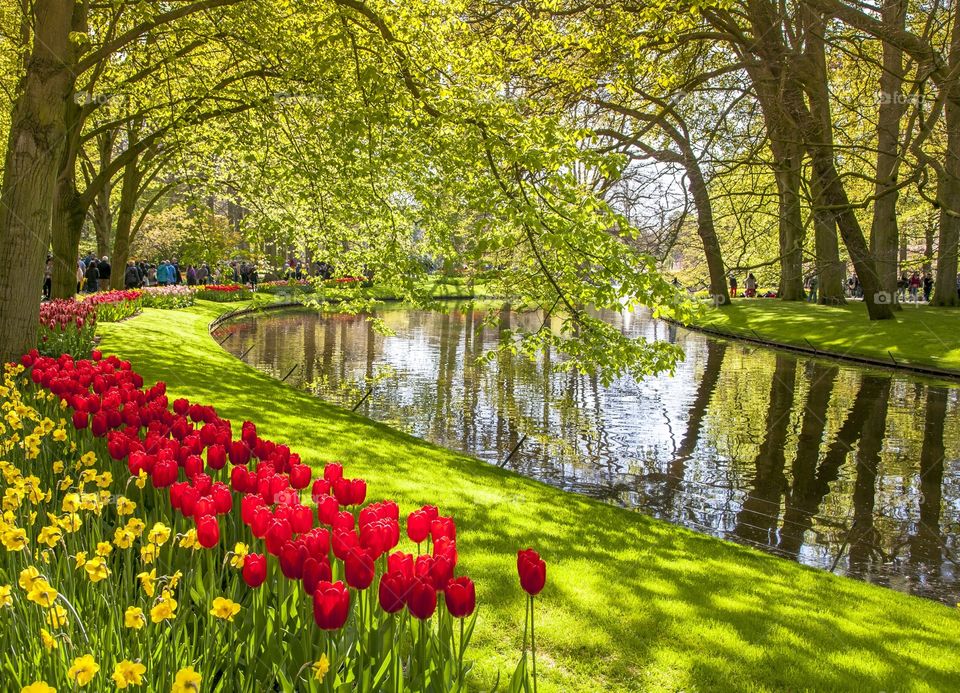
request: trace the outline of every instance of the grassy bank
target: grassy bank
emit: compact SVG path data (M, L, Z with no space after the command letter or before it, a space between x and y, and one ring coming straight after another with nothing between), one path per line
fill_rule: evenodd
M341 458L350 472L368 479L370 499L395 498L404 514L428 500L456 518L462 570L477 580L480 615L472 653L478 663L471 687L490 690L498 673L508 678L521 650L523 599L516 577L515 556L518 547L535 546L548 562L548 583L537 605L538 661L542 691L731 690L946 690L960 681L960 613L944 606L810 569L567 493L425 443L291 389L222 352L207 333L207 323L231 306L202 303L183 311L148 310L127 322L102 326L103 349L129 359L147 380L166 380L171 395L215 405L223 417L253 420L265 437L288 443L309 463Z
M844 306L823 306L801 302L788 303L771 299L735 299L732 304L723 308L707 308L694 325L736 336L759 338L782 344L816 349L837 354L877 359L890 364L896 363L954 371L960 376L960 310L908 305L896 313L896 321L869 321L864 306L859 302Z

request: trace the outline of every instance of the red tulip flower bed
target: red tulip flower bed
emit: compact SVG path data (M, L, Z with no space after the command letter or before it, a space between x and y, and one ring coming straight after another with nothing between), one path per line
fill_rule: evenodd
M83 303L91 304L96 306L98 320L102 322L116 322L131 317L140 311L142 306L142 291L135 289L130 290L115 290L93 294L82 299Z
M408 514L401 529L400 508L391 500L368 503L366 481L348 477L341 463L328 463L319 477L288 446L262 438L252 422L243 422L237 437L233 425L209 407L179 399L169 403L163 381L145 389L142 377L115 356L78 361L68 355L52 358L33 352L21 359L31 382L42 393L47 392L53 418L62 410L85 445L93 445L115 467L113 475L146 487L142 504L195 546L203 570L198 583L235 597L218 606L230 619L242 608L250 627L243 643L223 648L232 661L196 654L193 658L228 688L286 688L336 690L345 685L355 690L459 690L470 665L463 662L476 619L476 594L471 578L458 574L457 528L453 519L429 504ZM545 585L545 564L534 551L519 553L518 570L522 587L529 593L527 619L534 656L532 599ZM524 655L509 688L517 691L531 686ZM172 620L167 597L159 616ZM181 636L204 639L202 628ZM313 505L303 504L308 493ZM406 540L408 551L397 548Z
M95 305L70 299L58 299L41 303L39 320L38 349L40 353L51 356L63 354L78 356L89 354L94 344L94 336L97 318L97 309Z
M244 286L235 284L225 284L221 285L210 285L198 286L195 290L196 298L206 300L220 302L229 302L245 300L252 298L252 291L248 288Z

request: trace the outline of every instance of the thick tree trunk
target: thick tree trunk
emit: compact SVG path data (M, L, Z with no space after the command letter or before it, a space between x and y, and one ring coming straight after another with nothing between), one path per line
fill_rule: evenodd
M900 127L905 108L902 91L903 75L903 51L889 42L882 42L882 68L879 84L881 97L878 112L875 196L870 241L870 249L876 259L880 290L890 303L899 306L897 294L899 233L897 217L898 190L897 181L899 166ZM905 3L901 0L884 0L881 12L883 22L893 30L903 30L905 23Z
M846 303L844 290L845 272L845 264L839 260L839 244L835 216L825 206L817 175L812 175L810 183L813 198L813 208L812 212L815 237L815 245L818 285L818 293L817 302L822 305L841 305Z
M957 288L958 254L958 243L960 239L960 88L955 79L943 88L948 89L944 105L947 146L943 175L939 176L937 195L940 208L938 251L934 291L930 304L938 306L960 306ZM949 58L950 72L955 74L960 67L960 12L954 12Z
M124 276L130 248L132 223L138 197L138 193L141 176L138 167L138 158L134 156L124 168L121 191L121 196L117 216L112 258L114 270L111 276L111 288L118 289L124 288Z
M783 300L790 301L803 300L805 296L803 285L803 249L805 234L801 210L801 176L803 153L802 147L797 140L785 140L775 141L771 136L771 145L775 158L774 171L779 197L779 231L781 275L778 296Z
M846 277L846 266L840 262L836 221L831 211L824 203L817 175L810 175L810 181L812 216L815 238L816 272L818 283L818 304L835 305L845 303L844 285ZM813 10L804 6L802 19L804 28L804 56L810 67L803 72L806 77L805 86L809 100L811 116L819 123L824 145L833 148L832 125L824 40L825 29L823 17Z
M0 300L0 362L15 359L36 344L45 252L49 246L52 196L65 133L64 103L70 97L71 75L69 68L72 60L69 36L74 5L71 0L36 0L34 4L35 36L29 59L13 107L0 196Z
M81 203L79 195L74 186L73 176L64 176L65 171L61 169L55 188L53 209L52 238L52 247L54 258L51 295L55 298L70 298L77 292L77 269L79 244L86 212Z

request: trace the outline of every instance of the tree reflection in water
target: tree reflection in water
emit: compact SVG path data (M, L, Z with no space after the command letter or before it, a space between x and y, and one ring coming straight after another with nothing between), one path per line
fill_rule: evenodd
M469 307L440 312L387 309L377 314L396 335L379 335L364 317L292 311L240 318L218 328L236 333L224 346L250 363L280 378L297 364L301 365L286 381L350 408L361 402L358 412L445 446L470 453L492 463L502 463L516 447L507 467L566 489L636 509L695 530L738 541L805 563L954 604L960 596L955 553L960 505L960 431L957 424L958 388L909 377L710 339L633 314L603 316L628 335L675 340L688 355L673 377L621 378L605 388L597 378L568 371L556 353L543 353L535 363L506 353L484 364L477 359L512 327L537 328L544 316L500 310L498 327L489 326L485 310Z

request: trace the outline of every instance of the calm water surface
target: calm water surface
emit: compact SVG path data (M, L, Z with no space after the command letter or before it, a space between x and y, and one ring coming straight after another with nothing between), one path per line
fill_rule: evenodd
M540 325L541 315L499 312L500 328L485 324L486 311L465 309L445 312L391 309L376 313L396 334L378 335L363 316L320 315L300 310L244 316L218 328L224 347L264 371L352 409L415 435L572 491L637 510L704 533L748 544L799 562L953 604L960 602L960 573L956 565L960 493L960 391L956 386L712 339L635 314L604 314L627 335L676 341L687 355L674 373L637 381L626 376L605 387L595 378L560 370L555 354L545 354L535 363L508 355L481 366L476 359L497 342L501 328Z

